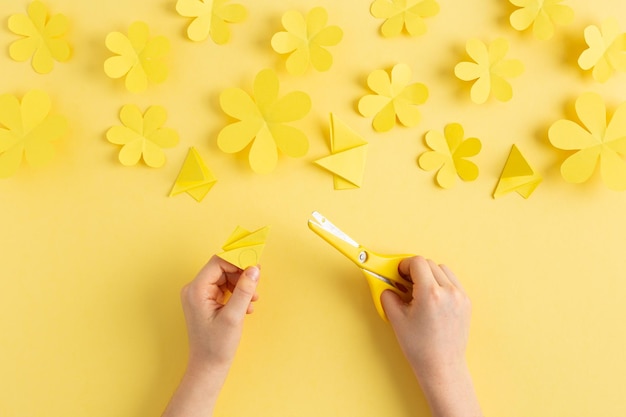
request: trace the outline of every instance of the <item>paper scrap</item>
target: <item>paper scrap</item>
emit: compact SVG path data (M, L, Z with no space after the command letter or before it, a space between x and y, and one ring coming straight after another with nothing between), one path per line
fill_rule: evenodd
M195 199L196 201L201 202L218 180L206 165L195 147L191 147L189 150L179 174L169 195L171 197L182 193L186 193Z
M528 163L516 145L513 145L500 177L499 181L493 194L493 199L498 198L504 195L512 192L516 192L527 200L542 181L541 175L535 172Z
M229 26L230 23L239 23L245 20L247 16L247 10L242 4L231 4L229 0L178 0L176 4L176 10L181 16L194 18L188 27L187 32L189 39L196 41L204 41L210 36L215 43L221 45L225 44L230 40L231 34Z
M615 18L609 18L603 22L600 29L594 25L589 26L584 30L585 41L589 47L580 56L578 62L581 69L586 70L593 68L593 78L599 82L603 83L609 80L615 71L626 72L626 34L620 30L619 24Z
M253 232L251 232L237 225L235 230L221 248L225 251L217 255L217 256L234 265L242 269L259 264L261 255L265 245L269 231L269 226L264 227Z
M375 0L371 5L370 12L373 17L385 20L380 29L381 33L384 37L392 37L400 35L403 29L406 28L406 32L412 36L418 36L426 33L427 27L424 19L438 14L440 10L439 4L434 0Z
M509 0L512 4L521 8L513 12L510 17L511 26L518 31L524 31L532 25L535 38L542 40L549 40L554 36L554 25L568 25L573 21L575 16L572 8L563 4L564 0Z

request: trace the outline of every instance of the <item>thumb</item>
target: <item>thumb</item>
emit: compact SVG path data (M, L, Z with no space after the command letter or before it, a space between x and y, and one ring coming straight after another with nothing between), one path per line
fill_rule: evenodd
M230 298L224 308L224 312L231 316L232 318L237 319L245 317L248 307L251 302L256 290L260 274L259 268L255 266L250 266L241 275L238 280L235 288Z
M381 295L381 303L389 321L393 324L400 320L404 313L406 306L404 302L399 295L392 291L386 289Z

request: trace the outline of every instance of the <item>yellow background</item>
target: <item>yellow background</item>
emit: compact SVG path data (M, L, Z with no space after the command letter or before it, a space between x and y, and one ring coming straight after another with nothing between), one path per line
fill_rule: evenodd
M423 37L384 39L377 32L382 21L369 16L369 1L239 0L250 12L245 23L232 25L232 41L225 46L188 41L184 36L188 20L175 14L175 0L107 1L47 0L50 11L70 17L73 59L43 76L8 57L8 45L17 38L6 29L9 15L26 12L27 0L1 1L0 93L22 94L35 87L51 94L54 112L68 117L71 131L58 143L54 163L36 170L23 165L14 177L0 181L0 415L14 417L43 416L147 416L160 414L185 368L187 344L178 291L239 225L249 229L272 225L262 263L261 299L246 323L243 340L216 411L216 416L428 416L427 406L388 325L377 317L361 272L305 227L311 210L319 210L361 243L381 253L419 253L449 265L459 275L474 304L468 359L486 416L625 416L626 334L623 327L626 314L626 197L608 190L596 175L587 185L569 185L560 177L559 166L568 154L550 147L546 131L555 120L572 116L573 101L584 91L599 91L612 109L626 98L626 75L620 73L602 86L575 65L584 47L583 28L614 15L626 31L626 7L621 0L570 1L577 19L546 43L512 29L507 20L514 7L504 0L442 1L440 14L427 20L429 32ZM216 134L230 121L219 108L219 93L230 86L250 90L256 72L267 67L278 69L282 95L295 89L310 93L314 108L306 119L292 124L306 131L312 148L304 159L282 158L272 175L254 175L244 155L224 155L216 146ZM146 20L154 35L166 35L172 42L169 80L135 96L104 75L105 37L110 31L125 31L134 20ZM368 92L365 79L373 69L389 68L400 61L411 65L414 81L424 82L431 90L421 125L379 134L356 111L357 100ZM336 60L330 72L291 76L284 70L284 58L271 51L270 37L281 29L281 14L292 9L304 12L317 5L326 6L332 23L344 28L344 41L330 49ZM167 125L179 131L182 143L168 151L165 168L123 167L117 160L118 147L105 141L105 130L119 123L119 109L128 104L165 106L169 114ZM472 104L467 85L453 77L454 64L465 59L465 42L473 36L487 42L504 35L512 44L508 57L522 60L527 71L512 82L516 96L509 103ZM417 168L416 159L424 150L423 134L452 122L462 123L467 135L481 138L484 150L475 158L482 172L478 180L444 191L434 186L433 175ZM371 142L363 189L334 192L332 176L311 162L328 154L328 114L332 111ZM514 194L492 201L491 195L513 142L546 179L528 201ZM186 196L166 197L190 146L195 146L220 180L201 204Z

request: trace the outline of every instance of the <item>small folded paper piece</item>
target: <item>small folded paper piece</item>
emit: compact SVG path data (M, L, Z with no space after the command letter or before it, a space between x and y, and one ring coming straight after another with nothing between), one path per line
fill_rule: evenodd
M516 145L513 145L511 151L504 167L499 181L493 195L494 199L502 196L511 192L516 192L527 200L541 182L542 178L540 174L536 173L530 166L519 150Z
M253 232L251 232L237 225L235 230L221 248L225 251L216 256L242 269L259 264L260 259L269 231L269 226L264 227Z
M331 155L315 161L316 164L326 169L334 174L334 189L339 190L352 189L361 187L363 179L365 167L367 149L368 143L358 134L343 122L336 118L331 112L330 121Z
M170 193L169 197L183 193L187 193L197 201L201 202L215 184L217 180L215 176L204 163L196 148L191 147L187 155L180 172Z

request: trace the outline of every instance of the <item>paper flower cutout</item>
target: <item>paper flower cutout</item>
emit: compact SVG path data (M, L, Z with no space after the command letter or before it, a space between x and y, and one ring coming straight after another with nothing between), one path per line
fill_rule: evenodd
M435 16L439 13L440 8L438 3L434 0L375 0L370 7L370 12L374 18L386 19L381 28L382 35L386 37L393 37L399 35L402 31L404 27L410 36L418 36L426 33L427 29L424 18Z
M419 157L418 161L419 167L426 171L438 170L436 180L439 186L446 189L450 189L454 186L457 175L464 181L473 181L479 176L479 168L472 162L465 159L476 155L480 152L482 146L480 140L476 138L472 138L464 139L464 131L462 125L455 123L446 125L443 134L439 131L432 130L427 133L425 138L427 145L433 150L425 152Z
M428 89L424 84L418 83L409 84L411 77L411 68L405 64L396 64L391 71L391 77L385 70L376 70L369 75L367 82L370 89L374 91L376 95L367 95L361 98L358 104L359 112L365 117L374 116L373 123L374 129L379 132L389 131L395 126L396 118L405 126L409 127L417 125L421 120L421 114L417 106L426 102L428 98Z
M365 168L366 155L368 144L365 140L344 123L338 119L331 113L330 118L330 123L331 155L315 161L316 164L326 169L334 174L334 189L339 190L351 189L361 187Z
M31 65L35 71L41 74L50 73L54 66L54 61L65 62L69 60L71 53L69 43L63 38L69 27L69 22L66 16L59 14L54 15L48 19L48 9L41 1L33 1L28 8L28 15L18 14L11 16L8 21L8 27L13 33L25 37L12 43L9 49L9 53L12 59L19 62L24 62L32 57Z
M527 200L542 181L541 175L535 172L528 163L519 150L516 145L513 145L500 177L499 181L493 194L494 199L512 192L516 192Z
M455 76L464 81L471 81L476 80L471 89L471 100L478 104L485 103L491 94L499 101L509 101L513 95L512 87L506 79L516 77L522 74L524 70L523 64L518 60L505 60L504 58L509 48L509 42L503 38L498 38L488 46L484 43L477 39L472 39L467 42L466 49L468 54L476 62L461 62L455 66Z
M199 154L195 147L191 147L184 162L180 172L170 193L170 197L183 193L186 193L195 199L196 201L201 202L218 180L206 165Z
M615 70L619 71L626 72L626 34L620 31L618 21L614 18L610 18L603 22L600 28L593 25L587 27L584 32L586 43L590 47L581 53L578 62L580 67L584 70L588 70L593 68L593 77L599 82L603 83L609 80Z
M626 102L620 104L607 125L607 109L601 96L595 93L585 93L576 100L576 112L583 126L569 120L559 120L552 125L549 130L549 140L556 148L566 150L578 150L561 164L561 173L565 180L572 183L583 183L590 178L599 164L604 182L611 189L618 191L626 191L626 163L623 159L626 155Z
M168 75L167 65L163 61L163 57L169 52L170 46L169 40L163 36L159 36L149 39L149 26L143 22L135 22L129 27L128 36L118 32L109 33L106 38L106 45L109 50L119 55L107 59L104 64L105 73L110 77L115 79L125 77L125 85L128 90L135 93L145 91L148 86L148 81L158 83L165 81Z
M267 226L253 232L251 232L241 227L237 226L235 230L228 239L222 248L225 251L217 255L217 256L242 269L259 264L260 258L266 242L269 231L269 227Z
M333 57L324 47L337 45L343 37L343 31L337 26L327 26L328 15L326 10L322 7L314 7L305 17L296 11L287 11L282 18L282 23L286 31L276 33L271 40L272 48L279 54L291 53L286 63L288 72L297 75L304 74L310 64L318 71L328 71L333 64Z
M17 170L24 156L30 166L37 167L44 165L54 157L54 148L51 142L63 136L67 130L67 122L64 117L57 115L49 115L51 108L51 100L45 92L37 90L33 90L25 94L21 102L14 96L9 94L0 95L0 178L6 178L12 176Z
M178 133L172 129L163 127L167 118L166 110L160 106L151 106L143 115L138 107L134 105L124 105L120 112L120 119L124 126L115 126L109 129L106 135L109 142L123 146L119 154L119 161L126 166L136 165L142 157L147 166L158 168L165 164L165 155L162 148L173 148L179 141Z
M231 0L177 0L176 9L181 16L194 18L187 30L188 38L194 41L204 41L210 36L215 43L220 45L225 44L230 40L230 34L229 23L238 23L244 21L247 16L247 10L243 5L237 4L229 4Z
M225 90L220 97L220 103L224 112L239 121L227 126L220 131L217 139L218 147L225 153L238 153L252 143L249 155L249 162L252 169L258 173L268 173L274 170L278 160L278 148L283 153L292 157L302 157L308 152L309 144L306 135L298 129L284 123L295 121L301 119L309 113L311 106L310 98L306 93L298 91L291 92L279 99L279 81L275 72L270 69L259 71L255 79L253 89L253 98L240 88L233 88Z
M572 22L574 18L574 13L573 9L566 5L562 4L564 0L509 0L512 4L521 8L513 12L510 17L510 22L513 28L519 31L525 30L532 25L534 36L540 40L549 40L554 34L554 24L566 25Z

